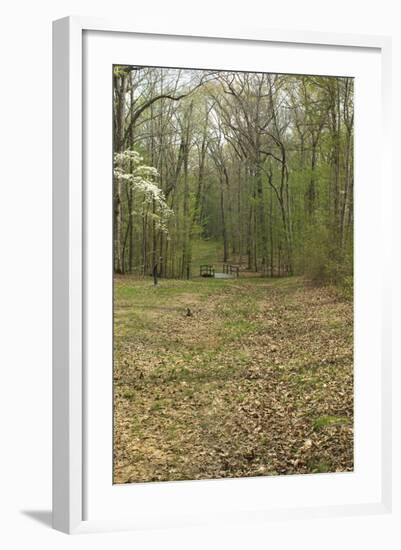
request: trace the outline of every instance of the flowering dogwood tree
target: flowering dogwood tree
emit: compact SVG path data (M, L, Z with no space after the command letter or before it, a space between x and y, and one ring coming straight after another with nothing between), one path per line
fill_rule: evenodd
M167 204L164 193L154 181L158 174L156 168L143 164L143 158L136 150L125 150L114 155L114 177L122 183L130 187L134 195L139 194L140 200L135 201L139 206L139 210L134 210L133 214L137 214L143 217L146 215L148 220L153 221L157 229L168 235L167 220L173 214L173 210ZM148 207L152 205L152 210Z

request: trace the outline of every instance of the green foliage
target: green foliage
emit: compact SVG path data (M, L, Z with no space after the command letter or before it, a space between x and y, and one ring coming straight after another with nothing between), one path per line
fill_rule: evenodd
M313 283L321 285L328 284L336 286L347 299L352 298L353 288L353 248L351 243L347 243L343 246L338 241L337 235L333 233L330 227L318 220L306 229L302 255L298 255L297 264L299 268L299 272L304 273Z
M209 75L207 71L166 69L143 67L115 66L115 107L121 107L121 94L125 94L124 111L125 128L115 127L121 134L115 143L124 143L123 152L116 152L115 184L119 185L118 203L120 207L119 244L114 251L122 256L115 264L122 272L149 273L156 258L161 258L161 277L184 277L198 274L196 249L203 239L219 242L233 262L247 265L251 270L269 277L303 273L312 283L335 285L346 298L352 296L353 166L353 82L349 78L221 72Z
M114 65L113 69L113 73L115 77L126 76L128 75L130 71L128 66Z

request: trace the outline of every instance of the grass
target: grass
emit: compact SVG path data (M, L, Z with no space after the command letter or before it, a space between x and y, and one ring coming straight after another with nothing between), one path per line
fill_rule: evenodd
M350 418L346 417L336 416L331 416L325 415L327 416L322 416L316 419L313 423L313 427L317 430L328 426L332 426L349 425L350 423Z
M195 277L199 275L199 266L204 264L213 265L220 270L223 262L223 246L221 242L216 240L203 240L199 239L192 242L192 276Z
M114 342L114 481L118 483L149 481L235 477L353 470L353 426L352 304L340 298L328 289L307 287L300 278L274 279L241 277L230 281L196 277L190 280L161 280L159 286L154 289L151 279L137 279L127 276L115 279ZM219 253L218 244L210 242L198 246L196 260L214 264ZM185 316L188 306L192 312L192 317Z
M313 461L310 461L308 465L311 473L328 473L333 471L333 467L330 462L316 462L312 460Z

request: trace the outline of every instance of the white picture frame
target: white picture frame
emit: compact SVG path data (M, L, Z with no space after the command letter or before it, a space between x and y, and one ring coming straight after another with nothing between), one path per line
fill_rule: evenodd
M213 487L214 496L223 490L231 500L240 485L225 485L224 491L220 481L180 482L180 490L175 483L142 485L138 494L146 500L146 491L150 492L152 498L160 498L172 503L172 511L163 518L160 511L153 514L147 511L139 518L136 514L119 517L118 513L108 516L102 509L95 518L88 517L88 477L97 475L85 459L91 422L86 401L91 380L87 375L87 349L88 333L86 297L88 290L88 280L85 275L89 260L85 203L88 199L84 188L86 147L84 137L85 105L83 60L86 54L84 33L100 33L111 41L117 36L128 40L131 36L155 41L169 37L198 44L216 41L226 44L253 45L276 44L312 50L319 47L336 48L344 53L361 51L374 52L380 64L380 117L377 122L380 128L381 155L379 175L383 190L390 193L391 170L389 154L391 40L386 37L381 37L265 30L222 30L207 29L189 32L183 28L147 29L140 25L79 17L69 17L54 22L53 45L53 524L56 529L69 533L121 529L134 529L151 526L190 525L211 519L194 505L194 515L184 516L176 501L189 498L189 509L194 503L193 487L199 498L210 499L208 487ZM252 520L263 521L273 518L307 518L323 515L345 515L390 512L391 506L391 389L389 252L384 246L381 256L380 286L377 290L377 304L381 311L380 362L376 366L379 377L372 385L380 411L377 417L377 438L380 442L377 464L380 479L374 492L380 496L370 499L369 494L361 501L344 498L319 506L300 497L294 506L269 506L268 511L261 505L245 511L239 506L218 517L223 521ZM381 235L390 235L389 219L385 216L388 205L383 205ZM299 482L299 475L285 480L288 491ZM242 484L246 496L249 486L262 483L261 477ZM107 311L99 308L100 314L107 315ZM120 490L118 499L125 500ZM131 487L123 487L126 494ZM95 497L103 500L100 493ZM109 391L104 386L100 391Z

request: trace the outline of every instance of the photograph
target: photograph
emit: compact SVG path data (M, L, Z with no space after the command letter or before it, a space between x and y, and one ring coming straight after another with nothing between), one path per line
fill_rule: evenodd
M113 214L113 252L109 267L113 274L113 484L352 472L354 468L354 252L354 79L350 77L234 71L115 64L110 75L112 86L113 149L110 153L110 208Z

